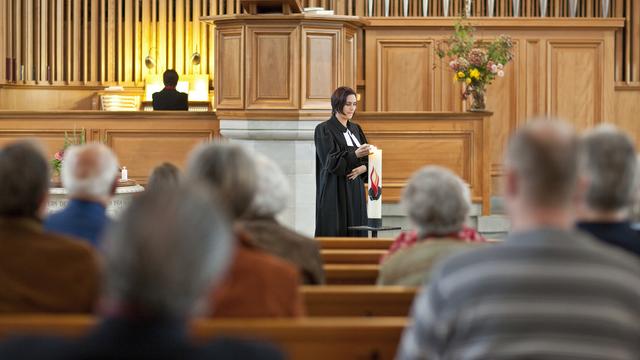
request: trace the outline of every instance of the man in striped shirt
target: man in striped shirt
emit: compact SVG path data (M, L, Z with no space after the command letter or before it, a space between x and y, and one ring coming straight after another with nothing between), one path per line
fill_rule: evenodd
M620 250L603 244L586 234L574 230L574 206L578 176L578 141L573 129L558 121L533 121L522 128L510 139L505 164L505 199L511 219L512 232L504 243L459 254L441 264L429 284L429 288L415 299L412 312L413 322L405 331L398 353L398 359L640 359L640 263L632 256Z

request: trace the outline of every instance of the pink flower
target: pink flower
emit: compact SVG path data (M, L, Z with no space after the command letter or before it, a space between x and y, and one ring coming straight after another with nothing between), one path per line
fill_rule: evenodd
M497 73L498 77L504 77L504 75L505 75L503 70L499 70Z
M491 72L495 74L497 71L498 73L498 69L497 65L493 64L492 63L490 70Z
M56 152L54 156L56 160L61 161L63 160L64 152L65 151L60 151Z

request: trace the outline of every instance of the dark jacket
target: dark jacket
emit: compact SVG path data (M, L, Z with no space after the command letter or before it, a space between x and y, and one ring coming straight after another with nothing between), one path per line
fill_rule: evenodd
M72 199L64 209L48 216L44 223L45 230L55 233L74 237L86 240L91 243L94 247L98 247L98 243L110 221L107 215L105 206L96 202Z
M141 321L118 319L107 319L100 324L86 337L78 341L72 341L60 338L24 338L11 340L0 344L0 358L8 360L17 359L23 360L36 359L86 360L93 359L163 359L257 359L274 360L284 358L277 350L268 345L255 342L226 339L218 339L202 345L190 344L185 325L177 321Z
M162 91L154 93L152 96L153 100L153 110L188 110L188 94L180 92L174 89L169 89L165 88Z

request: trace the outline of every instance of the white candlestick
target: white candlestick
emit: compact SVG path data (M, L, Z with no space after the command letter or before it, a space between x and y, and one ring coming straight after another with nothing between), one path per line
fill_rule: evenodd
M367 194L368 200L367 207L368 219L381 219L382 217L381 211L382 207L382 150L376 148L372 146L368 158L368 189Z
M123 166L121 172L121 181L123 181L123 182L128 180L128 172L127 168Z

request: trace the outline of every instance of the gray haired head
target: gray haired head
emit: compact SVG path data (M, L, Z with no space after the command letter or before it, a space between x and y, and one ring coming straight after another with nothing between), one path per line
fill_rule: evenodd
M581 169L584 175L588 180L588 186L585 199L587 206L595 210L604 211L615 211L627 209L635 198L637 173L637 162L634 144L630 137L625 133L612 125L601 125L586 133L581 140Z
M81 197L85 196L94 197L106 197L111 195L118 173L118 161L115 155L111 149L104 145L99 143L87 143L89 144L71 146L65 150L64 160L62 164L61 173L61 181L71 197Z
M221 195L234 219L242 217L247 211L255 195L257 184L257 178L254 163L247 151L237 145L226 143L206 143L200 145L190 154L187 169L187 175L188 179L200 182L214 189Z
M0 217L19 217L38 218L48 191L50 184L50 168L40 144L32 141L20 141L8 145L0 151Z
M232 252L232 241L229 221L223 211L213 206L212 195L206 188L192 184L189 189L185 187L145 192L133 201L121 218L108 233L103 244L106 269L106 294L108 300L140 309L146 316L172 318L185 318L193 312L197 302L210 291L226 269Z
M545 208L562 207L569 205L575 193L578 171L578 139L572 127L567 123L557 119L544 118L530 121L516 131L509 141L506 154L505 167L516 173L519 180L518 195L527 203L533 206Z
M249 217L274 217L283 210L286 206L289 194L289 184L288 180L278 165L273 161L267 157L261 154L254 154L255 165L258 179L260 180L257 184L257 190L248 213Z
M445 235L457 232L461 230L470 210L470 193L463 181L449 170L438 166L426 166L414 173L410 179L402 195L402 202L407 211L410 220L416 227L420 238L430 235Z

